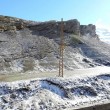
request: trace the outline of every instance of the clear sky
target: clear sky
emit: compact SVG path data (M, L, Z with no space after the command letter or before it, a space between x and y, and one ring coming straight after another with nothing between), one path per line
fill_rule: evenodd
M64 20L73 19L77 19L83 24L95 23L97 20L101 19L107 21L105 22L110 22L110 0L0 0L0 14L3 15L7 15L22 18L29 20L43 21L52 20L59 20L62 18L64 18Z
M55 20L59 20L62 18L65 20L73 19L77 19L79 20L81 24L91 24L89 23L95 24L98 28L103 27L107 29L110 33L110 0L0 0L0 15L4 15L16 17L21 18L28 20L41 21ZM103 33L100 34L103 36Z

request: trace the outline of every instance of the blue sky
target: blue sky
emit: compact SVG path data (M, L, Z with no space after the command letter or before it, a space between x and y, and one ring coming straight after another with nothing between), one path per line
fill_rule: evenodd
M97 20L102 19L106 21L106 22L110 22L110 0L0 0L0 14L2 15L6 15L13 16L30 20L42 21L53 20L59 20L62 18L64 18L64 20L73 19L77 19L83 24L95 23Z
M62 18L65 20L73 19L77 19L79 20L81 24L89 24L91 23L96 25L97 27L97 29L101 28L108 29L106 30L110 31L110 0L0 0L0 15L4 15L16 17L25 19L29 20L40 21L57 20L59 20ZM102 32L101 35L102 36L103 36Z

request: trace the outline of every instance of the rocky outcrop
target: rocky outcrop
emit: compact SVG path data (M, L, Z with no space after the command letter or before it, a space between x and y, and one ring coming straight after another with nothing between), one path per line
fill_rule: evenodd
M90 25L81 25L80 27L80 31L81 35L85 35L89 34L90 36L95 37L96 35L96 26L92 24L88 24Z
M45 22L39 23L35 25L29 25L28 27L31 31L32 29L33 34L35 34L48 37L48 38L52 38L57 37L59 33L58 34L59 27L59 23L58 23L55 21L48 21L50 22Z
M22 29L26 27L26 25L27 25L25 20L20 19L12 17L4 16L0 16L0 30L1 32L8 31L14 31Z
M34 29L38 35L41 35L46 36L50 38L54 38L59 37L61 28L61 22L53 21L48 21L50 22L45 22L39 23L36 25L30 25L27 27L33 31ZM73 20L65 21L63 22L64 26L63 27L64 33L67 33L79 35L80 31L80 24L78 20L74 19Z
M80 23L77 19L73 19L73 20L64 21L63 23L64 25L63 27L64 33L71 34L79 35L83 36L83 35L87 36L85 35L91 35L89 36L98 38L97 34L96 33L96 26L91 24L87 25L80 25ZM58 37L60 33L61 27L61 22L53 21L48 21L50 22L45 22L39 23L36 25L29 25L28 28L32 30L36 30L36 33L40 35L44 35L50 38Z
M4 16L0 16L0 30L1 32L8 31L14 31L23 29L27 27L28 28L33 29L31 30L36 30L36 33L40 35L44 35L51 38L59 36L60 32L61 24L61 22L57 21L59 22L52 20L54 21L42 22L41 23L39 22L40 23L29 21L27 21L25 20L12 17ZM62 22L64 23L64 32L67 33L78 35L85 35L89 34L89 35L94 37L95 35L96 37L96 29L95 25L90 24L88 25L80 25L80 23L77 19L74 19L66 21Z
M74 20L65 21L64 24L64 32L68 33L72 33L76 35L79 35L80 31L80 22L76 19L72 19Z

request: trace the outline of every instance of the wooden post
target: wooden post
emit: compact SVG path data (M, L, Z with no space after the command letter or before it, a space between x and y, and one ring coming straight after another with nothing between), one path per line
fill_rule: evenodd
M64 65L63 62L63 57L64 45L64 41L63 28L63 17L61 20L61 27L60 40L60 44L59 49L60 47L60 52L59 65L59 76L62 77L63 77L63 71L64 73L63 69Z

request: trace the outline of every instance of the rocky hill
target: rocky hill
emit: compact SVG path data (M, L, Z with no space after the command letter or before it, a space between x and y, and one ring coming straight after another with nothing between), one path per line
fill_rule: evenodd
M0 73L20 72L35 71L53 71L58 69L59 53L60 34L60 30L61 22L59 21L37 22L31 21L27 21L25 20L12 17L4 16L0 16ZM100 41L99 37L96 33L96 29L95 25L90 24L88 25L80 25L80 23L77 19L73 19L73 20L64 21L64 36L65 40L64 61L64 65L65 69L73 70L75 68L85 68L103 65L109 66L110 64L110 46Z

